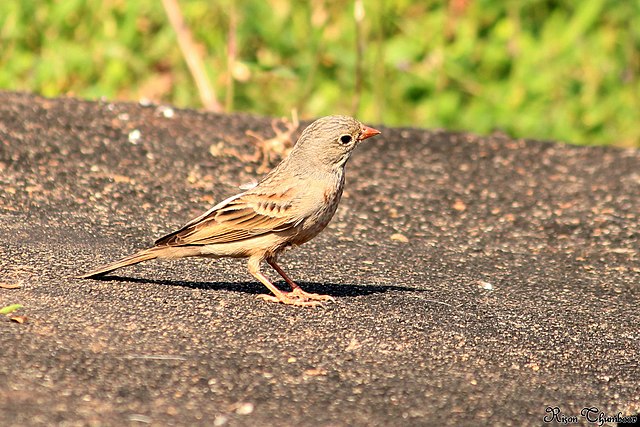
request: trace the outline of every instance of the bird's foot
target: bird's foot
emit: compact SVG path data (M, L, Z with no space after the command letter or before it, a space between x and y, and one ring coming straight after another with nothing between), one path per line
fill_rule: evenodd
M335 302L334 298L328 295L322 295L304 292L300 288L296 288L290 292L282 292L278 295L271 295L261 294L257 297L267 301L281 303L289 305L311 307L322 306L324 302L330 301Z
M300 287L296 287L287 295L293 295L298 298L304 299L304 300L328 302L335 302L335 300L332 296L305 292Z

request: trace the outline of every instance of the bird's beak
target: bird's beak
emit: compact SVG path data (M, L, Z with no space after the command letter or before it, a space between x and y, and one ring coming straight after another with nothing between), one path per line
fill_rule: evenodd
M381 132L376 129L363 125L363 128L358 140L361 141L366 139L377 135L381 133Z

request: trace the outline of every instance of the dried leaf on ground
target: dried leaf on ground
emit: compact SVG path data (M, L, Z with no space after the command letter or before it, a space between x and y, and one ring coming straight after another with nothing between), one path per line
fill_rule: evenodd
M5 289L15 289L23 287L21 286L23 285L17 284L4 283L0 282L0 288Z

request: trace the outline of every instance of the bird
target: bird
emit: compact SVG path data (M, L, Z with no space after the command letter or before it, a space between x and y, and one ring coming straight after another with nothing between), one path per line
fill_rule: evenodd
M123 267L158 258L173 259L188 257L231 258L246 258L248 271L272 293L257 296L264 300L293 306L312 307L335 301L332 296L306 292L285 273L278 263L278 256L289 248L298 246L317 236L328 224L336 212L345 184L345 167L354 150L362 141L380 134L378 130L363 124L350 116L334 115L317 119L303 131L290 153L254 187L225 199L177 230L156 240L153 246L79 276L86 279L99 277ZM271 266L291 288L291 292L280 290L260 271L263 261Z

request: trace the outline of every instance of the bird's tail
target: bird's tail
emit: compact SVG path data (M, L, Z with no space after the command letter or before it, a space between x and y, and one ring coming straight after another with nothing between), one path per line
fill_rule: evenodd
M160 255L159 251L164 248L155 247L142 250L134 254L121 259L112 263L110 263L88 273L78 276L78 278L93 278L101 276L120 268L156 258Z

